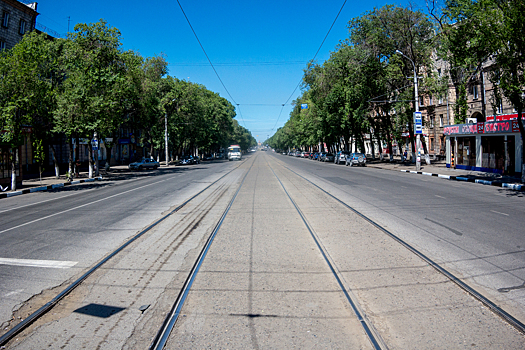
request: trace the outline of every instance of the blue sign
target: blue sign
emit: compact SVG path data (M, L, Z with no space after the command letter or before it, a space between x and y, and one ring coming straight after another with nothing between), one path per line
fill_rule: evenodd
M308 104L301 104L301 109L308 109Z
M417 136L417 134L422 134L422 116L421 112L414 112L414 132Z

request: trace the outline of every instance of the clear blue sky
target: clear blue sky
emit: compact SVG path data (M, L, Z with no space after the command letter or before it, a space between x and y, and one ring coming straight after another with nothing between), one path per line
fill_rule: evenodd
M234 101L229 96L214 73L175 0L125 1L115 0L103 1L39 0L37 22L65 36L68 30L68 16L70 20L69 28L72 32L76 23L91 23L103 19L121 31L123 48L138 51L144 58L164 53L169 63L169 74L178 78L198 83L239 105L236 119L251 132L258 141L263 141L286 122L292 109L291 102L301 94L299 88L293 95L278 117L282 107L300 81L306 64L315 54L344 2L340 0L239 1L179 0L207 53ZM362 1L348 0L316 59L320 63L327 59L339 41L348 37L347 22L365 12L392 2L380 0ZM424 6L424 2L418 0L419 6ZM401 5L407 1L394 2Z

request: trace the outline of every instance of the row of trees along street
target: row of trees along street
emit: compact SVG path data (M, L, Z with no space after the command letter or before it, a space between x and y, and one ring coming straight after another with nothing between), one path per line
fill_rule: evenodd
M403 146L402 131L410 131L409 141L414 149L413 119L414 105L414 89L412 84L414 65L420 79L420 95L435 96L445 96L451 81L455 91L456 102L453 107L455 123L464 123L467 116L467 85L476 77L487 62L491 62L489 76L496 88L496 97L506 97L517 111L520 131L523 139L525 132L521 118L525 97L525 79L523 73L525 69L525 2L521 0L446 0L443 5L437 0L428 0L426 13L413 8L390 5L370 11L348 22L349 38L342 40L325 63L310 62L304 71L302 95L294 102L295 106L288 121L266 142L272 147L279 149L302 148L314 148L324 142L331 150L348 149L352 145L363 152L365 136L381 145L387 144L391 156L393 140ZM434 65L439 60L446 62L448 68L439 74ZM308 109L301 109L301 104L308 104ZM395 51L401 51L409 60ZM491 101L495 110L497 101ZM376 153L372 142L372 154ZM422 143L426 154L426 145Z
M167 62L162 55L146 58L133 51L124 51L121 47L121 32L102 20L91 24L78 24L66 39L52 39L44 33L30 32L13 49L0 51L0 126L2 141L15 148L24 143L24 131L31 127L31 137L33 158L42 167L45 161L45 152L43 144L49 144L55 163L55 175L59 177L59 168L52 143L48 141L56 134L65 134L69 140L69 172L73 169L73 159L78 159L78 153L73 157L72 140L81 138L114 140L106 143L107 159L111 160L111 150L118 138L118 130L123 124L129 128L142 130L140 144L149 145L151 155L164 149L165 116L169 135L169 148L171 154L190 154L197 148L202 152L214 152L235 142L245 150L257 143L248 130L238 124L234 106L226 99L198 84L180 80L167 74ZM94 162L92 148L92 142L88 142L89 153L89 177L93 176ZM11 156L12 188L16 190L15 160Z

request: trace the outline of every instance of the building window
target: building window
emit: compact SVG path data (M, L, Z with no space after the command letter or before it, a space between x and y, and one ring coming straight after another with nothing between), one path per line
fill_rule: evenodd
M424 106L424 100L422 96L420 96L419 99L419 105L420 107Z
M19 33L20 35L24 35L25 33L26 27L26 23L25 21L21 19L19 25Z
M2 27L7 28L9 23L9 16L10 16L9 12L5 12L4 10L2 18Z
M440 127L443 127L444 123L444 121L443 114L440 114L439 117L439 121Z
M438 99L438 102L440 105L443 104L443 97L440 95Z
M441 77L441 68L439 68L437 69L438 75L438 77Z
M5 49L6 49L6 43L4 41L0 41L0 51L1 51Z
M429 105L433 105L433 99L432 95L429 95Z
M473 97L474 100L478 99L479 95L478 97L478 87L477 85L473 85L471 88L471 93Z
M503 108L502 99L498 98L496 101L497 107L496 105L497 110L497 114L503 114Z
M429 125L430 123L429 127L432 128L434 127L434 116L430 116L429 119Z

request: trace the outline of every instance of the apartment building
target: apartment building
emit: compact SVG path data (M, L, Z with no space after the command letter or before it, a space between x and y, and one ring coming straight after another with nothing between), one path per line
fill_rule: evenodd
M496 87L490 78L494 68L493 62L489 59L483 65L480 71L471 77L467 85L467 117L464 123L456 124L453 106L456 101L456 88L450 80L444 96L435 96L423 95L419 102L425 123L423 132L427 141L429 155L445 156L447 166L452 168L510 174L516 174L521 173L521 157L523 146L517 121L517 114L510 102L503 98L499 98L496 93ZM435 75L439 76L445 73L448 67L445 62L435 59Z
M0 49L10 49L21 40L23 35L35 29L36 19L38 15L36 2L26 4L22 2L14 0L0 0Z

